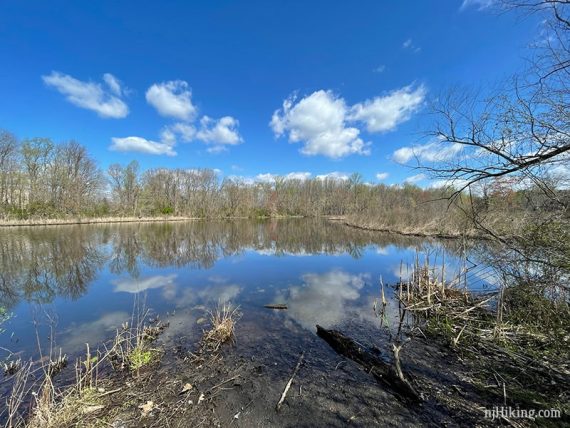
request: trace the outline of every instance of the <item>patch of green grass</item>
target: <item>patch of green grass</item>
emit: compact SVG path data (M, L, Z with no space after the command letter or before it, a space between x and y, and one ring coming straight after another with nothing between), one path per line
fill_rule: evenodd
M157 350L151 349L147 349L139 346L134 349L129 355L129 368L133 371L138 371L143 367L154 362L158 360L159 353Z

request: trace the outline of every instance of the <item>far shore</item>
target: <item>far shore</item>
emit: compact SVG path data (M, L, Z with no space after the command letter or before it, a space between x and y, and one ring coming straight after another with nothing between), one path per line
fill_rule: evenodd
M169 216L137 217L124 217L66 218L61 219L55 218L41 219L41 218L22 220L0 220L0 228L15 227L28 227L101 224L124 223L142 223L175 222L207 220L241 220L250 218L248 217L215 217L205 218L201 217ZM436 231L419 228L414 229L406 228L383 227L374 225L362 224L357 221L351 220L343 216L324 216L323 219L350 227L373 232L429 238L450 239L458 239L462 238L477 239L482 238L473 233L463 233ZM259 217L260 220L267 219L290 218L304 218L301 216L272 216L270 217Z
M43 226L75 225L92 224L123 223L137 223L160 222L175 222L205 220L232 220L247 219L250 217L211 217L207 218L201 217L171 216L137 217L122 217L68 218L59 219L57 218L48 218L46 219L38 218L23 220L0 220L0 228L5 227L20 227ZM256 219L283 218L303 218L300 216L273 216L269 217L259 217Z
M8 220L0 220L0 227L19 227L42 226L72 225L91 224L116 223L132 223L155 222L174 222L181 221L200 220L200 218L194 217L178 217L163 217L110 217L88 218L49 219Z

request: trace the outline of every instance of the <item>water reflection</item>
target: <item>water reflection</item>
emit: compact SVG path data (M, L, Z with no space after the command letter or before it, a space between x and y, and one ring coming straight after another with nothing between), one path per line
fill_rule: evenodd
M325 274L307 273L302 276L303 285L290 286L287 290L279 291L276 296L276 301L287 303L288 307L287 315L307 329L314 330L316 323L326 328L342 324L350 314L350 304L358 300L366 281L370 281L370 273L354 275L339 270L323 273Z
M10 309L22 299L38 303L48 303L58 296L75 299L84 294L88 288L90 282L94 280L106 260L101 244L105 237L94 228L75 228L71 234L62 232L57 228L31 228L33 229L0 230L0 305Z
M141 277L141 266L209 269L221 258L242 254L245 250L253 250L260 254L284 256L290 255L305 256L318 254L333 255L346 254L359 259L368 245L377 245L381 254L386 254L387 245L403 248L418 245L418 239L373 234L321 221L289 220L264 222L246 221L195 222L125 225L104 225L6 229L0 230L0 305L11 309L21 301L48 303L58 296L75 299L85 294L106 263L111 274L119 277L112 281L116 291L133 292L172 285L175 277Z
M172 293L172 291L175 287L176 274L169 275L157 275L145 277L124 277L111 280L111 282L114 286L114 292L138 293L146 290L158 288L164 288L168 293Z
M86 341L94 346L109 337L133 312L133 300L143 301L150 313L170 320L170 327L164 336L174 339L178 335L200 335L207 312L217 304L230 302L241 307L245 319L261 330L265 321L275 322L289 331L314 332L315 324L332 327L355 321L379 323L372 310L374 300L379 298L379 279L382 275L386 284L395 283L400 278L400 263L404 260L402 278L406 277L406 265L414 262L417 250L429 250L432 266L440 265L445 251L446 275L452 275L458 263L454 255L463 248L463 243L453 241L439 242L366 232L319 220L295 219L263 221L229 221L126 224L8 229L0 229L0 304L15 315L4 325L6 333L0 335L0 347L37 354L38 336L42 346L62 346L65 353L81 352ZM50 328L45 324L37 335L33 312L42 313L49 310L57 321L56 343L46 343ZM287 303L289 310L277 314L262 307L272 302ZM396 312L393 300L388 300L388 312Z
M100 318L87 322L77 324L73 323L66 327L61 333L63 339L60 344L64 350L71 352L82 351L86 343L93 344L101 343L106 339L123 323L130 320L131 314L124 311L115 311L103 314Z

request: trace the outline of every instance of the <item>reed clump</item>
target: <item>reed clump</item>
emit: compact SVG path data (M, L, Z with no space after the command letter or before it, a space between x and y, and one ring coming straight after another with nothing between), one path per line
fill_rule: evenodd
M161 350L151 346L163 330L168 327L168 324L157 323L157 325L149 326L139 322L133 326L127 322L122 325L121 329L117 329L115 337L111 348L106 351L114 368L120 370L129 370L133 372L137 372L144 367L160 360Z
M238 309L238 307L232 308L231 304L228 303L224 304L219 304L210 314L210 328L204 334L202 340L202 344L209 352L217 352L223 344L234 339L235 326L240 316Z
M486 293L471 292L465 279L468 275L462 270L450 282L445 279L445 266L436 269L427 262L421 266L417 258L408 280L398 282L396 294L399 301L401 321L411 318L414 326L429 335L442 338L455 350L468 357L469 364L473 366L472 383L483 392L494 396L502 402L531 407L549 407L570 410L566 396L570 386L570 346L570 314L567 297L563 298L549 296L534 284L520 284L502 285L496 290Z

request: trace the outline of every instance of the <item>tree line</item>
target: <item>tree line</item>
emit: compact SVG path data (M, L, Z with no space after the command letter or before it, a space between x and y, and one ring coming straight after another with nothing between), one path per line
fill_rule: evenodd
M38 218L126 216L154 216L165 215L211 218L294 216L344 216L350 214L375 214L392 221L398 220L411 222L426 221L447 212L447 204L442 199L445 189L421 189L415 185L391 186L382 184L370 185L357 173L344 180L334 178L301 180L276 177L273 182L252 182L238 178L223 178L213 169L156 168L142 171L135 160L126 165L113 164L104 172L85 147L74 141L57 144L46 138L34 138L20 141L8 131L0 131L0 217L6 220Z

